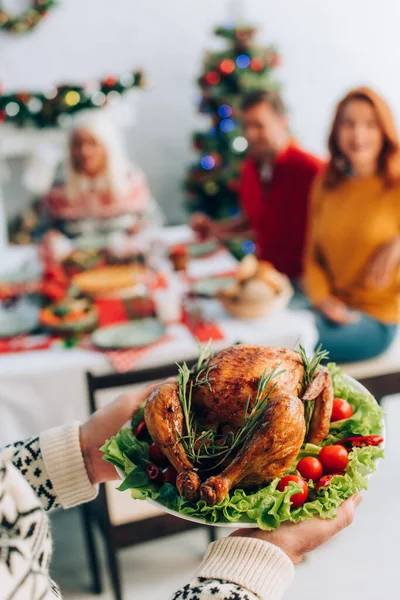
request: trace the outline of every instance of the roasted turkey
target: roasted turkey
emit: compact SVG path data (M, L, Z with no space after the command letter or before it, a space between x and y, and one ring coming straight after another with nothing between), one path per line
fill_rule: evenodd
M150 435L178 472L177 487L182 498L191 501L202 499L211 506L224 499L231 489L236 487L247 488L260 487L283 475L296 458L305 439L306 429L304 402L314 401L314 407L308 429L307 440L312 443L321 443L328 434L333 400L333 387L329 371L323 366L318 367L310 384L304 389L304 364L298 353L285 349L244 345L237 345L222 351L208 362L207 367L197 377L191 391L191 408L195 421L201 424L202 430L219 433L219 439L232 440L233 435L242 430L246 414L250 414L259 396L259 380L267 373L273 374L263 393L268 399L251 433L220 467L220 472L214 472L209 476L189 458L184 439L187 432L187 424L181 402L177 383L163 383L147 400L145 408L145 421Z

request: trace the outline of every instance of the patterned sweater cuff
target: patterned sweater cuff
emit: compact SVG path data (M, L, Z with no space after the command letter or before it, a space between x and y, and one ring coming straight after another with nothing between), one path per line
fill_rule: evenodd
M241 537L227 537L210 545L201 565L196 573L197 577L229 581L245 588L257 595L262 599L275 600L281 599L285 591L292 581L294 574L294 568L293 564L286 554L278 547L258 539Z
M75 422L70 425L58 427L44 432L40 437L40 443L43 461L58 497L58 501L65 509L93 500L97 494L97 487L91 484L87 474L80 446L79 427L79 422Z

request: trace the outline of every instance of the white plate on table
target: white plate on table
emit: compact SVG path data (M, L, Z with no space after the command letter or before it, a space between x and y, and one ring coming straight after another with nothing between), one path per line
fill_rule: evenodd
M92 341L98 348L111 350L139 348L146 346L157 341L165 335L165 327L161 322L153 318L135 320L127 323L112 325L97 329L92 335Z
M246 528L257 528L257 525L253 522L233 522L209 523L199 518L185 515L166 507L162 504L151 499L147 499L145 500L158 509L171 515L182 519L204 525L218 527L235 529ZM348 375L344 374L345 378L352 387L357 391L365 394L369 394L368 390L360 383ZM386 432L385 425L383 422L383 427L382 436L384 440L380 447L383 449L385 446L385 442ZM123 471L117 467L115 467L121 480L125 479L125 475ZM368 475L369 479L373 473L372 473Z

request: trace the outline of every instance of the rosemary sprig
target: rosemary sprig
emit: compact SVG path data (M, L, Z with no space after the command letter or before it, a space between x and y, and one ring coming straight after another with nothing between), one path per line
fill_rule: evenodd
M325 350L322 350L322 344L320 344L312 357L308 357L306 352L303 346L299 344L299 350L294 351L299 354L303 363L304 370L303 383L303 390L306 389L313 379L317 369L321 362L329 357L329 352Z
M257 392L253 407L249 413L250 397L246 401L243 417L243 423L236 433L230 432L224 435L206 428L195 421L192 405L192 395L194 387L198 384L207 384L208 380L199 382L199 377L207 367L209 354L205 353L200 356L195 369L191 373L186 364L179 367L178 381L179 397L184 416L185 426L185 435L178 435L178 441L182 443L189 459L196 465L204 470L215 469L225 462L234 451L239 449L254 432L265 409L270 396L277 384L276 380L270 387L271 380L281 375L284 371L275 369L268 373L264 371L259 380ZM206 468L210 462L212 466Z
M312 418L315 406L315 403L309 401L304 403L304 416L306 427L306 434L305 439L307 439L310 428Z
M211 350L211 339L204 348L201 348L199 343L199 357L197 363L193 369L192 372L194 379L194 386L196 387L200 385L207 385L211 390L211 381L209 375L211 368L209 365L210 360L213 358L214 354Z

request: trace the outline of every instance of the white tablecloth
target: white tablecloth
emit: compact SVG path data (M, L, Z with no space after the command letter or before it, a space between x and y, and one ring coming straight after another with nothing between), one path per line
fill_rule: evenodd
M108 360L100 353L74 349L52 349L50 350L0 356L0 447L4 444L36 434L43 430L75 419L82 420L88 416L88 405L85 378L85 372L104 373L111 370ZM217 303L209 301L208 317L217 320L226 337L224 341L216 344L216 349L238 342L293 347L299 342L304 345L308 352L312 352L317 340L317 333L312 317L307 313L284 310L276 313L270 318L252 321L240 321L230 318ZM174 325L168 328L171 340L154 348L138 360L136 368L152 367L193 358L198 354L197 342L183 325ZM186 227L167 228L164 234L165 241L172 243L190 235ZM214 257L206 270L205 266L192 267L193 275L208 276L219 271ZM226 255L220 262L220 272L224 272L236 264L233 258ZM5 263L15 266L15 252L9 249Z

